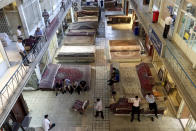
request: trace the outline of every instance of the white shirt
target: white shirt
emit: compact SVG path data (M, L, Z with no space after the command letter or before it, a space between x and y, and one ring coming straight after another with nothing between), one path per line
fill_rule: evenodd
M134 107L139 107L139 104L141 100L140 98L135 99L137 98L129 98L132 102Z
M146 101L149 103L155 103L155 100L154 95L146 95Z
M97 102L95 109L98 111L102 111L103 110L102 101L100 100L101 101Z
M173 21L173 17L172 19L169 15L169 17L166 17L165 22L166 25L171 25Z
M22 34L22 33L18 28L16 34L17 32L17 36L21 36Z
M16 45L19 52L23 52L25 49L21 42L17 42Z
M48 119L44 119L43 122L43 126L42 124L44 131L48 131L50 127L50 121Z

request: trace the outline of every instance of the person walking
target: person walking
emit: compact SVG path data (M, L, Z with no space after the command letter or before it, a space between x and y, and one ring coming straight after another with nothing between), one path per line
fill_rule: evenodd
M49 14L45 8L42 14L42 16L44 19L44 21L47 28L50 23L49 18Z
M137 97L139 96L135 96L135 98L129 98L131 102L132 104L133 102L132 110L131 119L131 123L134 119L134 115L137 111L138 117L138 121L140 121L140 103L141 99L139 98Z
M64 12L66 10L65 5L65 1L63 0L61 1L61 5L60 9L64 9Z
M149 109L152 110L154 109L154 113L157 118L158 118L157 111L157 106L154 95L150 93L149 92L146 96L146 100L149 104Z
M103 107L102 102L98 97L95 108L96 109L96 113L95 117L98 117L100 112L101 114L101 118L104 119L103 112Z
M30 63L27 57L26 58L27 54L24 47L22 43L23 39L22 38L18 38L18 40L16 44L18 50L20 55L21 55L23 61L25 66L29 66L29 62Z
M171 16L166 17L165 21L165 25L163 34L163 38L167 38L168 32L169 34L170 25L172 25L173 19L173 15L169 15Z
M50 120L48 119L48 115L45 115L44 118L42 125L42 126L44 130L44 131L48 131L52 129L54 126L55 128L55 123L51 124Z

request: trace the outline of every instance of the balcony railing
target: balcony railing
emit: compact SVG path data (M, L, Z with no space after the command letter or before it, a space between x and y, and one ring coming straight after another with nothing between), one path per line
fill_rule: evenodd
M166 60L169 62L172 67L173 71L177 74L179 78L182 82L184 85L184 87L190 86L196 88L196 85L193 81L189 75L185 70L178 60L172 52L170 48L167 46L166 45L165 56Z
M15 72L8 81L5 85L0 91L0 113L1 115L7 105L10 101L13 95L18 88L19 88L19 84L24 80L24 78L30 70L30 69L34 67L29 66L25 66L24 64L27 59L30 60L33 65L38 58L40 54L44 52L48 48L49 44L49 42L54 34L55 34L61 21L65 18L64 17L68 11L71 6L71 0L67 0L66 3L66 11L62 10L61 10L53 20L49 26L46 30L44 39L40 40L39 43L34 46L28 54L25 59L21 61L18 67ZM0 127L1 125L2 124L0 120ZM24 88L22 87L20 87L20 88ZM18 96L20 95L19 93Z

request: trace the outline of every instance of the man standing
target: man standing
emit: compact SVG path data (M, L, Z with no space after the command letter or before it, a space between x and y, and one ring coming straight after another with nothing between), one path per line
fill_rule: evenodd
M103 6L103 0L100 1L101 5L101 9Z
M149 104L149 109L152 110L154 109L155 116L158 118L157 111L157 105L155 101L154 95L153 95L150 93L149 92L146 96L146 100Z
M49 18L49 14L45 8L43 14L42 12L42 16L44 19L44 21L47 28L50 23Z
M19 38L23 38L22 33L22 26L18 26L17 29L16 34L18 39Z
M65 10L63 11L67 10L65 8L65 1L63 0L61 2L61 7L60 8Z
M48 119L48 115L45 115L44 118L42 125L42 126L44 130L44 131L48 131L52 129L54 126L55 128L55 123L51 124L50 120Z
M100 112L101 114L101 118L104 119L103 113L103 109L102 102L98 97L97 102L95 108L96 109L96 113L95 117L98 117Z
M173 15L169 15L171 16L166 17L165 22L165 26L163 34L164 39L165 37L166 39L170 28L170 25L172 25L173 19Z
M55 85L56 97L58 94L58 93L62 88L62 82L59 80L58 80Z
M24 65L27 66L28 66L29 62L30 63L27 57L26 58L27 55L24 47L22 43L22 38L18 38L18 40L16 44L18 50L20 55L21 55L23 62L24 60Z
M131 102L133 103L132 110L131 119L131 123L134 119L134 115L137 111L138 117L138 121L140 121L140 103L141 99L139 98L137 97L139 96L135 96L135 98L130 98Z

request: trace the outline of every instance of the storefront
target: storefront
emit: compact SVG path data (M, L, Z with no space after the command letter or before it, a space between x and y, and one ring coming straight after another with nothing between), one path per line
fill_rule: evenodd
M164 2L162 2L160 14L159 20L161 25L164 27L164 24L165 18L171 15L173 15L174 22L172 23L176 23L175 22L179 8L179 6L181 2L181 0L164 0ZM174 24L172 27L174 31Z
M9 67L10 66L9 63L8 58L5 51L3 46L0 40L0 79L2 77Z
M20 95L20 96L16 102L14 106L8 116L4 123L0 129L2 131L25 131L25 128L28 127L30 122L31 118L26 115L29 113L28 108L22 95Z
M174 39L175 41L178 45L183 51L193 64L193 68L195 68L196 66L196 58L195 60L196 54L196 2L195 2L191 0L185 0L183 4L182 8L179 14L180 16L179 22L176 33L175 32Z
M152 8L152 11L160 11L161 1L162 0L153 0L152 3L153 1L152 6L153 4Z

